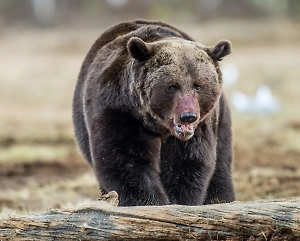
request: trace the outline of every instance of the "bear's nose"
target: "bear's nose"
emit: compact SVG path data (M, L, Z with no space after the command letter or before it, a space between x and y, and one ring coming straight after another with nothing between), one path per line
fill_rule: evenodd
M196 121L197 119L197 114L195 113L190 112L186 112L180 115L180 121L183 123L187 123L189 124Z

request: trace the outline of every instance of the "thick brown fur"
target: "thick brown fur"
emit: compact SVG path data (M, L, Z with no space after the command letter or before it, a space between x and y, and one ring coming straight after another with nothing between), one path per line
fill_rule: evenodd
M231 51L230 41L224 40L211 47L204 46L193 41L187 34L165 23L151 21L137 20L116 25L104 32L94 43L83 62L74 94L73 105L73 120L76 137L83 155L94 169L100 187L105 193L114 190L118 192L121 206L178 204L195 205L233 201L235 197L231 176L232 152L231 121L230 112L222 88L222 77L218 62Z

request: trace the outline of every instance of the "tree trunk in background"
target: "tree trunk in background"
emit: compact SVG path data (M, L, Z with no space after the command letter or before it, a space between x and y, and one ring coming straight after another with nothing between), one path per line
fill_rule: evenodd
M300 1L298 0L288 0L288 9L287 7L288 12L288 16L293 18L296 19L300 19Z

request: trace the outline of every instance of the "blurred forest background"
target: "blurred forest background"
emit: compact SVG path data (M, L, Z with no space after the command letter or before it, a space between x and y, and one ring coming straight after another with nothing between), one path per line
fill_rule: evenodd
M233 175L238 200L242 201L258 199L266 199L300 196L300 115L299 111L300 69L300 0L153 0L149 1L131 0L0 0L0 184L0 216L17 213L28 213L69 206L97 200L99 193L95 177L92 170L83 159L75 143L71 117L71 106L73 92L81 64L88 50L99 35L111 25L124 20L140 19L150 19L164 21L177 26L204 45L213 45L221 39L229 39L233 44L233 53L221 62L224 75L224 89L232 110L235 158Z

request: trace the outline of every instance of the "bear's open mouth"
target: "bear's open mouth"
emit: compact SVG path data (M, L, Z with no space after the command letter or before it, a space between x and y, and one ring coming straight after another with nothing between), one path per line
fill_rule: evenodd
M176 137L182 140L187 140L191 138L194 134L195 129L193 124L178 124L174 123L174 131L175 137Z

